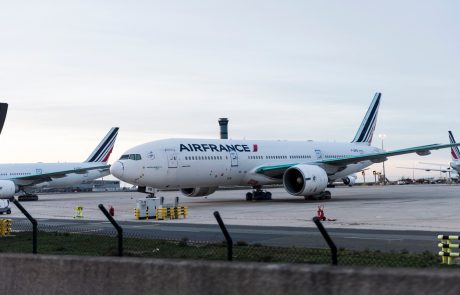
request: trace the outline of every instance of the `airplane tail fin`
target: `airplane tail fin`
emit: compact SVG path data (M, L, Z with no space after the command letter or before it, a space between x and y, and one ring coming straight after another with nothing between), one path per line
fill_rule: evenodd
M8 104L6 103L0 103L0 133L1 133L5 122L8 109Z
M114 127L110 129L110 130L107 134L92 153L91 154L85 161L86 162L101 162L106 163L108 160L113 149L115 143L119 128L118 127Z
M381 96L381 93L377 92L374 97L370 106L352 142L355 143L361 143L366 145L370 145L372 141L373 135L376 125Z
M453 159L456 160L460 159L460 151L458 146L453 146L455 147L451 147L451 154ZM456 143L455 139L453 135L452 131L448 131L450 143Z

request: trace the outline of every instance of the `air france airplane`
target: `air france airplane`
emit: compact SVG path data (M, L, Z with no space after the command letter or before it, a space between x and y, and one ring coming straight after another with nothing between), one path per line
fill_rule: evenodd
M0 103L0 133L2 132L4 124L6 119L8 108L8 104L6 103Z
M113 127L106 135L96 148L84 162L80 163L51 163L7 164L0 164L0 198L10 198L19 192L26 193L18 198L21 200L38 200L38 196L30 193L37 188L57 188L68 187L82 183L87 183L110 174L109 170L110 166L107 162L113 149L118 132L119 127Z
M420 170L429 172L433 171L445 173L451 173L450 169L452 168L454 170L458 173L460 172L460 151L458 147L459 146L452 146L451 149L451 159L450 166L451 168L440 169L428 168L420 168L400 167L396 167L398 168L416 170ZM448 133L449 139L452 144L456 144L455 138L454 137L452 131L448 131ZM433 165L444 166L444 164L428 163L420 163L422 164Z
M451 154L452 160L450 164L451 168L458 172L460 175L460 151L458 147L459 146L454 146L452 147L451 148ZM450 142L454 144L456 142L454 137L452 131L448 131Z
M430 151L454 146L460 144L436 144L402 149L387 152L371 145L382 93L377 92L354 138L351 143L336 143L307 141L303 142L278 141L239 140L187 139L169 139L154 141L137 146L128 150L111 166L111 174L121 180L137 186L141 192L147 188L164 189L179 189L185 195L190 197L205 196L214 193L219 186L252 186L254 190L246 194L246 199L271 199L271 193L261 190L264 185L283 184L286 191L295 196L302 196L306 199L328 199L332 196L326 189L328 182L338 180L360 171L373 164L386 161L388 157L412 153L416 153L423 156L429 155Z

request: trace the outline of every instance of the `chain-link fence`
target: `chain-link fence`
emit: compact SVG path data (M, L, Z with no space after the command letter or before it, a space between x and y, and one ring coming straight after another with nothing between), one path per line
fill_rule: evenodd
M139 257L206 260L229 260L247 262L303 263L314 264L334 264L334 259L338 265L359 266L402 267L440 267L441 258L432 252L412 253L405 251L394 253L367 250L362 252L339 248L334 252L332 248L310 248L298 246L292 247L282 247L236 241L226 240L223 233L221 241L198 241L192 238L196 235L184 233L181 237L173 238L161 236L157 234L143 231L123 230L120 246L117 229L108 222L92 221L85 221L74 223L59 221L44 223L39 221L37 236L37 253L42 254L102 256L115 256L119 255ZM26 219L13 219L11 226L11 233L0 238L0 252L27 253L33 253L33 228L31 222ZM311 238L319 239L319 235ZM231 240L231 231L229 236Z

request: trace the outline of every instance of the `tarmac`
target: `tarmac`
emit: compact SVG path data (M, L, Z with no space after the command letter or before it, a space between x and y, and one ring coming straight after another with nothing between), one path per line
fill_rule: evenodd
M273 196L271 201L245 201L246 190L221 190L207 197L187 198L176 191L170 192L160 192L157 196L164 196L166 203L173 203L176 196L180 196L180 206L188 206L188 215L186 219L160 221L152 220L136 220L134 214L137 199L145 198L145 194L134 192L70 193L62 194L42 194L39 201L21 203L36 219L74 219L75 207L79 206L83 207L83 220L106 220L97 206L102 203L108 208L113 205L116 220L143 223L194 224L217 224L212 212L219 211L225 223L231 225L282 227L315 227L311 219L316 215L317 206L323 206L326 217L336 221L325 221L324 224L327 228L388 230L443 231L455 232L460 230L460 216L459 211L460 185L432 185L403 185L339 187L329 189L333 199L324 201L313 201L289 195L283 188L271 189ZM12 214L7 217L24 217L12 203Z

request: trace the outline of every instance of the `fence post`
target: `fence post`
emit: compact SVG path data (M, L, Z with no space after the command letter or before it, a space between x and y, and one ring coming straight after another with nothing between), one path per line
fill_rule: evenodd
M228 261L232 261L233 259L233 242L231 237L227 230L225 225L218 211L216 211L215 210L214 215L225 237L227 244L227 259Z
M13 198L13 202L16 206L26 217L32 224L33 230L32 235L33 233L33 254L37 254L37 244L38 226L37 221L32 217L20 203L19 201Z
M104 204L99 204L98 206L99 208L115 228L117 230L118 248L118 256L123 256L123 230L122 228L114 219L109 213L103 205Z
M314 218L313 216L313 221L316 225L325 240L330 248L331 252L332 261L332 265L337 265L337 248L331 238L322 224L319 218L315 216Z

